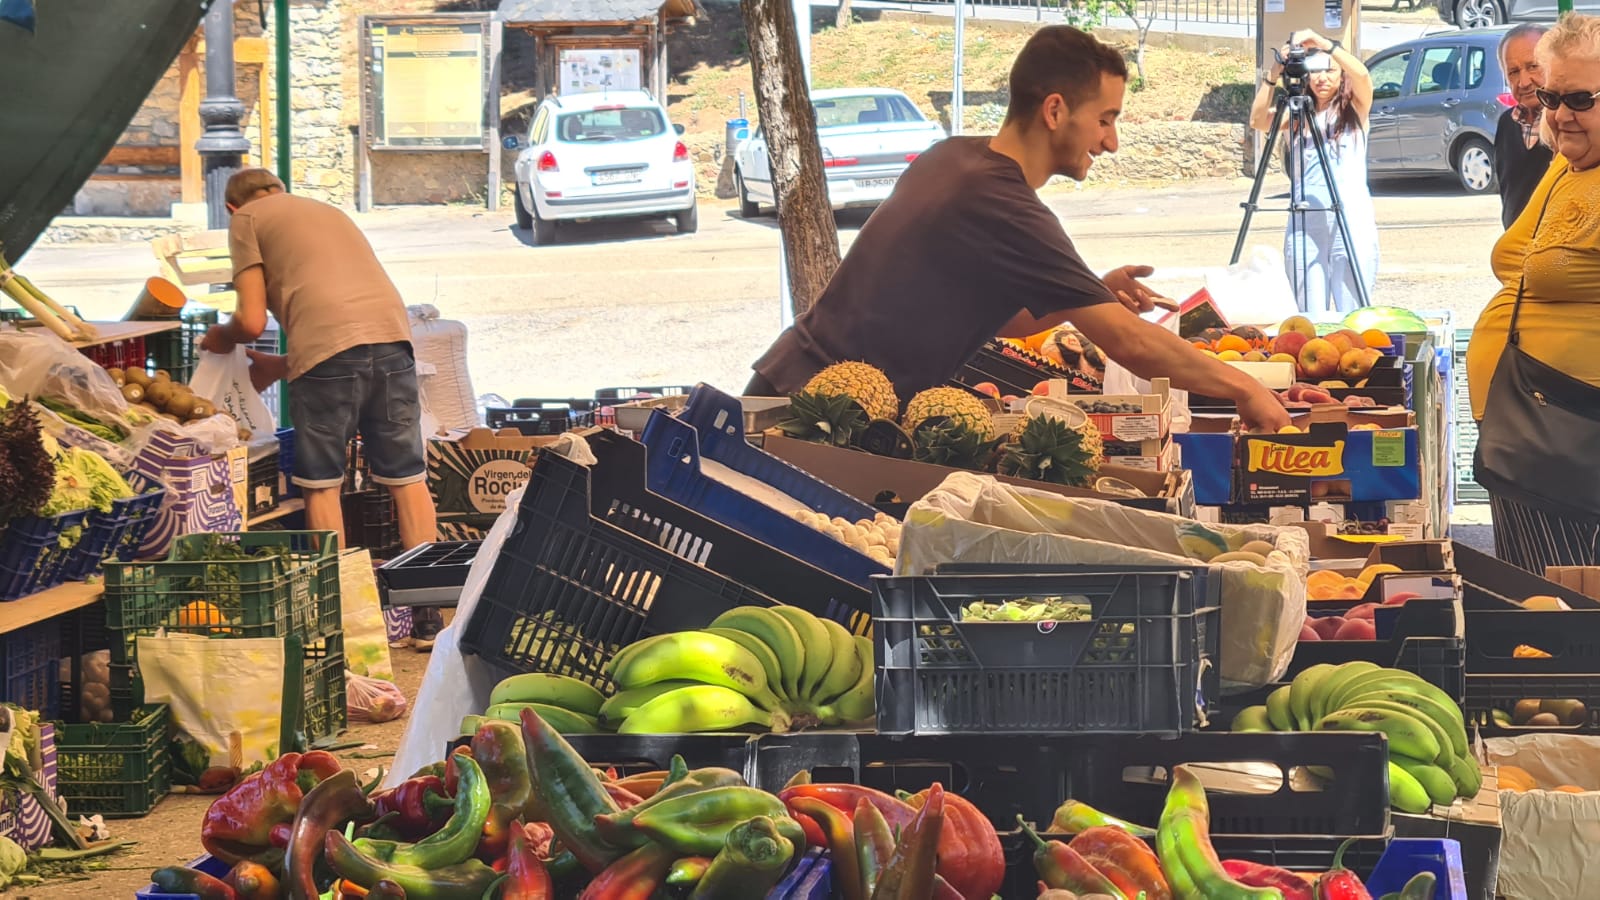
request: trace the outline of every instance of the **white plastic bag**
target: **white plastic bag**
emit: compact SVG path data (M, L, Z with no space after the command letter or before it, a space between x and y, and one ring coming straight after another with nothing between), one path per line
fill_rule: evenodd
M68 343L41 329L27 332L0 333L0 385L12 397L56 400L104 422L121 422L129 406L107 371Z
M1139 378L1108 355L1102 386L1103 393L1110 395L1147 395L1155 393L1149 380ZM1180 433L1187 432L1191 420L1187 391L1173 388L1168 391L1171 408L1171 430ZM1176 315L1168 317L1167 322L1153 317L1158 314L1154 312L1143 316L1148 320L1177 334L1179 319Z
M1254 244L1240 263L1206 274L1205 286L1222 314L1234 325L1276 326L1288 317L1299 314L1293 290L1287 276L1282 248Z
M1306 611L1305 582L1310 541L1303 529L1260 526L1206 525L1181 517L1135 509L1109 501L1071 497L1003 484L992 477L959 471L910 507L902 532L896 571L900 575L922 574L944 563L1018 563L1114 565L1197 565L1187 546L1224 540L1232 548L1257 539L1271 543L1287 557L1261 566L1246 562L1222 562L1222 616L1219 670L1226 688L1236 690L1262 686L1282 676L1292 657Z
M250 375L250 363L244 346L236 346L230 354L217 354L202 350L189 386L194 394L212 402L219 412L226 412L236 421L239 427L248 430L254 436L265 436L275 434L275 422L266 404L253 386Z
M381 723L400 718L406 714L409 704L403 692L392 682L357 674L347 669L345 673L348 719L353 722Z

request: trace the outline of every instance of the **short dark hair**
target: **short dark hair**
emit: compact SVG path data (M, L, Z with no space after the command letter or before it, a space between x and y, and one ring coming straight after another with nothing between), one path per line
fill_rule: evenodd
M1118 50L1075 28L1063 24L1042 27L1029 39L1014 62L1009 75L1009 101L1006 119L1008 123L1025 119L1035 114L1051 94L1060 94L1069 106L1075 106L1098 93L1104 75L1125 79L1129 76L1126 62Z

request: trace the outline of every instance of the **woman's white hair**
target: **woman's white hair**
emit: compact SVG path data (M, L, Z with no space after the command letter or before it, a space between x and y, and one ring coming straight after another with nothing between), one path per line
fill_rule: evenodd
M1585 59L1600 61L1600 17L1573 13L1568 13L1560 18L1540 39L1536 49L1536 55L1541 65L1547 68L1551 60Z

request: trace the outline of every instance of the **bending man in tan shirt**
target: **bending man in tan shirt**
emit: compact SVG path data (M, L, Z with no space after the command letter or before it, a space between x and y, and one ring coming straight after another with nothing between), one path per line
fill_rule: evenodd
M281 181L265 169L245 169L232 177L225 192L230 214L230 246L238 306L227 322L210 328L201 346L222 354L263 334L269 309L286 336L287 356L252 353L252 378L258 385L288 379L290 412L296 430L293 481L303 490L308 528L336 531L345 545L341 490L346 472L348 444L359 434L373 480L393 493L402 543L406 549L435 539L436 512L426 485L419 393L409 323L403 300L358 227L337 207L286 193ZM412 636L428 642L436 629L420 624Z

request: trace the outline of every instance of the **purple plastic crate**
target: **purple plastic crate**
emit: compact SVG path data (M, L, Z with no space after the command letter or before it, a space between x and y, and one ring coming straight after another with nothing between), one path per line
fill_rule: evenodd
M0 601L14 600L60 584L63 579L62 574L71 548L61 548L62 533L83 526L89 511L77 511L52 518L22 517L10 522L0 540Z

